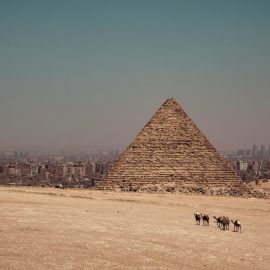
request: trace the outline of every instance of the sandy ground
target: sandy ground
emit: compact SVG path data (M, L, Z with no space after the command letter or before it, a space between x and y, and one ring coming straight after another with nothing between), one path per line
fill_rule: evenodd
M270 269L270 200L212 197L172 194L110 193L86 190L63 190L44 188L16 188L0 187L0 269L137 269ZM209 227L195 224L193 214L197 209L211 215L228 215L231 219L240 218L243 228L243 233L233 232L232 223L229 231L221 231L211 218Z
M256 185L254 181L249 184L250 187L257 190L261 190L259 191L270 193L270 180L267 180L267 182L262 182L261 179L258 185Z

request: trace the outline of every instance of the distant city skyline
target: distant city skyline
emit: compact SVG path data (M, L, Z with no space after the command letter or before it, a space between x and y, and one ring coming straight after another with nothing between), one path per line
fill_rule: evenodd
M125 149L168 97L174 97L218 150L246 149L257 143L259 148L263 143L268 151L270 128L270 52L270 1L263 0L215 1L89 1L26 1L0 1L0 122L1 126L0 147L28 148L47 147L66 149L91 149L98 150Z

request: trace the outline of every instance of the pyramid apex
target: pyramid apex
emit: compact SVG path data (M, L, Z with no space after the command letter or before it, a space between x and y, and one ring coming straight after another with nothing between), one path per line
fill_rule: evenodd
M166 105L177 104L178 105L177 101L173 98L168 98L168 100L167 98L163 104L163 106Z

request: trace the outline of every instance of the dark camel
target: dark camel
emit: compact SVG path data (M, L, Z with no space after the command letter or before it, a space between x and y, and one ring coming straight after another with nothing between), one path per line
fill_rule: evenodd
M201 215L196 213L194 215L196 222L197 225L200 225L201 217Z
M229 230L229 226L230 222L229 217L222 216L217 218L218 217L213 216L213 217L216 221L219 228L225 230Z
M208 227L209 225L209 216L205 214L203 216L201 213L201 217L203 222L203 226L207 225Z
M225 217L225 215L222 220L223 230L229 230L229 226L230 222L229 217Z
M241 227L240 219L239 221L238 219L234 221L232 219L231 221L234 225L234 232L240 232L238 231L242 232Z
M215 216L213 216L213 217L216 221L219 228L221 227L223 217L218 217L218 218Z

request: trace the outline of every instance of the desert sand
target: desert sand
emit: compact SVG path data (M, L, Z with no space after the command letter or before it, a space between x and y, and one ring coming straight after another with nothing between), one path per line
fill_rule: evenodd
M86 190L63 190L47 188L0 187L0 269L124 269L270 269L270 200L250 198L212 197L193 195L171 194L117 193ZM232 223L229 231L224 231L218 228L212 216L225 215L233 219L241 219L243 233L234 232ZM210 215L210 226L196 225L193 213L197 210Z

